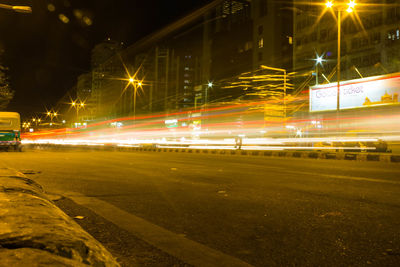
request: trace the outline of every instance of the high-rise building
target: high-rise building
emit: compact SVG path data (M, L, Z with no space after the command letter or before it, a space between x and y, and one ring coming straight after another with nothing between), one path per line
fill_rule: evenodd
M119 50L119 44L115 42L107 42L96 47L93 51L92 89L91 98L97 105L97 116L126 116L135 113L158 112L194 107L221 100L228 101L247 93L242 88L228 89L223 85L245 72L258 71L261 65L286 69L290 72L292 55L291 42L291 1L243 0L215 0L160 30L142 39L123 50ZM127 76L126 69L139 80L144 79L140 89L134 90L133 86L126 86L126 82L109 77L122 78Z
M347 80L395 72L400 70L400 29L399 25L400 19L400 12L399 1L395 0L366 0L354 7L354 12L348 13L345 8L341 13L341 80ZM293 55L294 69L303 77L298 79L299 83L309 78L311 84L336 81L336 74L338 38L337 8L333 7L333 12L328 9L323 0L308 1L306 6L303 1L295 0L293 16L294 28ZM315 60L318 56L322 58L322 63L317 65ZM347 1L343 1L344 6ZM312 80L310 75L314 75Z
M253 24L252 28L253 44L254 48L253 53L253 69L257 69L261 65L265 65L278 68L282 68L290 71L292 68L292 44L293 28L292 1L280 1L258 0L252 0L252 14Z

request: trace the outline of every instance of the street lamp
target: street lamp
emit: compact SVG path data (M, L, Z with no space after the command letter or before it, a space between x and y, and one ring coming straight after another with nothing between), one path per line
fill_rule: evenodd
M79 121L79 111L80 109L85 107L85 103L81 101L80 102L79 104L77 100L74 101L73 101L69 104L71 104L71 107L75 108L76 112L76 120Z
M50 126L51 126L53 122L53 118L58 116L59 114L56 112L47 111L46 115L49 117L50 117L51 121Z
M338 46L337 59L337 109L336 107L337 113L337 117L340 109L340 89L341 61L341 13L344 9L345 10L349 13L353 12L354 7L355 8L356 4L354 0L350 0L350 2L346 4L342 3L338 4L336 9L338 13L338 19L337 23L338 27L338 41L337 48ZM326 7L332 9L333 9L334 5L335 4L331 1L327 1L326 3ZM347 6L347 9L344 8Z
M316 54L316 58L313 60L316 62L315 65L315 71L316 81L316 85L320 84L319 83L319 76L318 78L319 72L318 65L321 65L322 67L322 62L326 60L323 59L324 55L325 54L320 55Z
M130 85L132 85L134 90L134 96L133 94L134 101L134 105L133 109L134 115L134 121L136 117L136 103L137 89L140 88L142 89L143 81L144 80L137 80L133 77L131 77L128 79L128 83L126 88Z

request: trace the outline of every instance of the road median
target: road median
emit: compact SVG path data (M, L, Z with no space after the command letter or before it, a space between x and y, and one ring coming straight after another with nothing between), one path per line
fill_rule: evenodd
M75 222L57 207L46 196L40 185L18 172L8 169L0 169L0 256L1 260L0 266L114 266L120 266L112 256L100 243L87 233Z
M337 151L321 150L317 149L313 150L274 150L272 146L270 150L266 149L258 150L254 149L250 146L243 146L242 149L223 149L213 148L169 147L156 146L140 147L135 147L111 145L104 146L84 145L65 145L43 144L38 145L34 144L25 146L27 149L42 150L70 150L93 151L105 151L136 152L170 152L181 153L204 154L228 156L251 156L284 157L318 159L354 160L355 161L370 161L394 163L400 163L400 154L396 154L388 152L366 152L344 151Z

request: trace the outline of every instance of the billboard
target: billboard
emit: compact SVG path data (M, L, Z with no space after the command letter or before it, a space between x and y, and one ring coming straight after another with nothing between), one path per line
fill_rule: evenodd
M340 85L340 96L339 94L340 109L346 109L367 107L385 105L399 104L400 84L400 73L382 76L377 76L341 82ZM330 84L314 86L310 88L309 98L310 102L310 111L322 111L337 110L337 83L330 83Z

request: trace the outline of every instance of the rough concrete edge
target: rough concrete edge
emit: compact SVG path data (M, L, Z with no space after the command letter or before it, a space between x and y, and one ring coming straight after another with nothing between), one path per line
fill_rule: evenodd
M96 259L96 265L101 264L98 266L120 266L114 257L107 250L103 245L83 229L77 223L54 204L46 195L42 187L33 180L26 177L23 173L10 169L5 173L3 168L0 172L0 179L10 179L12 184L12 179L25 183L23 186L13 186L13 188L7 187L0 183L0 190L2 187L4 194L11 194L17 192L20 197L25 198L29 201L29 195L51 204L52 208L57 210L61 214L60 219L66 221L80 232L85 234L95 246L89 249L95 251L94 247L98 246L104 251L106 255L102 254L106 259L107 262L104 262L100 259ZM9 249L0 242L0 255L9 255L11 259L9 263L18 266L37 255L41 254L44 255L48 255L48 261L55 260L64 266L73 266L87 266L85 263L77 261L73 259L65 258L61 255L45 250L34 248L25 248L25 252L21 254L18 248ZM46 262L46 258L38 257L38 265L33 264L32 266L48 266L42 262ZM41 206L37 209L43 209L48 208L45 206ZM34 230L33 226L25 225L27 228L32 227L32 230ZM2 258L3 263L7 262L7 259ZM59 244L61 248L64 244ZM26 250L30 250L27 254ZM8 203L8 200L3 202Z
M375 161L393 163L400 163L400 154L369 152L345 152L323 151L300 151L292 150L294 151L286 150L279 151L273 150L244 150L236 149L232 150L224 149L205 149L183 148L165 148L148 146L150 147L127 147L111 145L103 146L70 145L70 146L46 144L44 145L29 145L28 147L35 149L53 149L58 150L66 148L73 149L104 151L138 152L176 152L181 153L183 152L197 154L228 155L251 156L291 157L298 158L323 159L352 160L359 161Z

